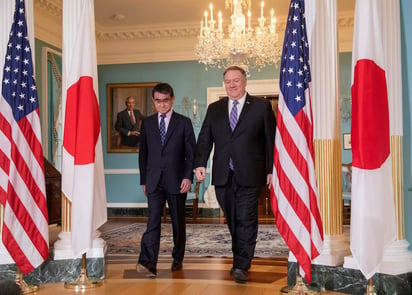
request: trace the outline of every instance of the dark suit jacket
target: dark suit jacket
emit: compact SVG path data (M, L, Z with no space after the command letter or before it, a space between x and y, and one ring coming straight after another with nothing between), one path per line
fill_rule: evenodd
M214 143L215 146L213 158L212 177L212 185L225 185L227 181L229 173L229 159L232 158L234 166L236 179L242 186L263 186L266 182L266 175L272 173L273 163L273 155L275 131L276 124L273 112L270 103L263 99L247 95L235 129L233 133L230 127L228 105L228 97L224 98L209 105L205 119L198 137L195 159L195 167L207 167L207 161Z
M146 118L143 122L141 128L139 157L140 179L141 185L146 185L146 192L151 194L156 188L162 174L167 185L167 189L170 194L179 194L181 182L185 178L193 180L193 165L195 144L195 137L192 124L190 119L173 111L167 131L164 146L161 145L158 118L157 113Z
M139 110L134 109L133 112L136 120L136 124L132 124L130 116L127 110L128 109L125 109L117 114L117 119L115 124L115 128L119 133L120 131L121 139L121 144L133 147L137 146L137 144L139 140L139 136L128 136L128 132L137 130L139 132L140 128L139 124L143 118L143 116L140 112Z

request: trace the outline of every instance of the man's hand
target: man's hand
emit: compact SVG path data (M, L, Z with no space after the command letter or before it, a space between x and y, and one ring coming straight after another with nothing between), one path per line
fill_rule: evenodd
M187 179L183 179L180 187L181 188L180 193L186 193L190 190L192 182L190 181L192 180Z
M147 198L146 185L142 185L142 188L145 195Z
M141 133L139 131L135 130L134 131L130 131L128 132L128 136L137 136Z
M206 168L204 167L197 167L195 170L196 177L199 182L203 182L205 180L206 174Z
M271 189L272 181L272 174L268 174L267 177L267 181L266 183L269 190Z

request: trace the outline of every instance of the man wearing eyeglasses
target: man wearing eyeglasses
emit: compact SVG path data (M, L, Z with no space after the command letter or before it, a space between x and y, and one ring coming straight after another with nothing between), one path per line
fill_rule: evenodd
M172 221L174 247L172 252L173 262L171 266L171 271L177 271L181 269L185 251L186 239L185 208L187 193L190 189L193 177L193 165L195 144L195 137L192 124L190 119L171 110L175 99L173 89L168 83L159 83L152 89L152 101L157 112L144 120L141 127L139 160L140 176L140 181L148 201L148 218L146 230L141 239L141 251L136 268L138 272L144 274L148 277L155 277L157 272L156 267L159 253L161 229L161 219L165 202L167 201Z

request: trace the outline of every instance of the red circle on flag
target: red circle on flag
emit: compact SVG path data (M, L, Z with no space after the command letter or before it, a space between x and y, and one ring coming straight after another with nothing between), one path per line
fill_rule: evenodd
M376 169L382 166L390 154L390 127L387 86L386 82L385 71L381 68L372 60L361 59L357 61L354 71L354 82L351 89L352 95L352 125L351 138L353 166L363 169Z
M67 93L65 117L64 133L63 144L68 153L74 157L74 164L80 165L94 163L95 155L95 148L100 131L100 114L99 107L96 95L94 91L92 78L87 76L82 77L68 89Z

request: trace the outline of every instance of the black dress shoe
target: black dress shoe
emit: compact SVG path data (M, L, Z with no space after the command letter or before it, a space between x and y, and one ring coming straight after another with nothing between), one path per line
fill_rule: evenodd
M136 268L137 272L146 276L147 277L152 278L156 277L157 270L156 269L154 266L148 263L140 262L138 262L136 266Z
M236 282L240 284L244 284L247 282L248 278L248 272L244 270L237 268L232 268L230 271L230 275L232 276L235 281Z
M171 271L177 271L182 269L182 261L175 259L174 259L171 266Z

